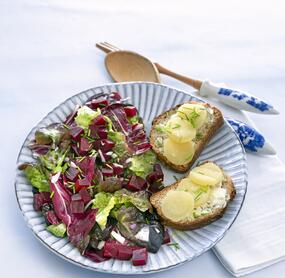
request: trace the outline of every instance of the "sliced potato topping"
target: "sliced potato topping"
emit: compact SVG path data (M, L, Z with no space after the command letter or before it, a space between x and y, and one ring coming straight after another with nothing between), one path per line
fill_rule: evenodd
M192 141L184 143L178 143L174 141L169 138L168 138L164 140L163 151L164 154L170 162L175 164L178 165L182 165L187 163L191 160L193 156L195 151L194 148L194 144Z
M194 183L200 185L205 186L207 185L214 186L222 182L223 178L223 174L220 168L216 165L213 163L209 162L197 167L196 167L190 171L189 176L190 180Z
M177 187L176 190L189 192L193 191L191 189L192 185L194 185L194 183L187 177L182 179L181 178L180 182L179 182Z
M197 103L187 103L182 105L178 108L176 113L171 116L164 127L167 134L167 139L164 140L164 146L163 151L168 160L177 165L184 165L191 161L193 157L195 145L194 141L196 140L197 131L208 119L208 114L207 109L204 105Z
M179 107L177 111L177 115L181 118L188 121L192 126L194 128L198 128L202 126L207 120L207 109L204 105L196 103L185 103Z
M220 207L222 208L226 206L227 200L227 190L223 188L221 183L224 176L222 170L215 164L210 161L192 169L187 177L180 180L176 188L167 192L161 202L161 209L164 216L173 221L189 220L189 219L210 213L212 209Z
M178 191L173 190L168 192L161 202L161 206L162 212L164 216L171 220L176 221L180 221L187 218L192 218L193 216L194 204L194 199L192 194L188 192Z
M210 198L211 194L211 190L209 186L204 186L198 185L194 183L189 179L191 178L183 178L179 183L176 189L176 190L180 191L189 192L193 195L194 199L194 207L196 208L206 203Z
M184 143L188 142L192 140L196 137L196 129L192 127L190 123L187 121L181 118L177 115L173 115L168 121L166 126L169 133L168 134L169 138L178 143Z

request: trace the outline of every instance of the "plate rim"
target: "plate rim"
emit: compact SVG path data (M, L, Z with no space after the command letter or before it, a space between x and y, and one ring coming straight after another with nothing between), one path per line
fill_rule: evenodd
M243 206L247 192L248 182L248 171L247 158L245 150L243 145L239 137L234 130L230 124L225 120L224 123L231 129L239 143L242 151L244 163L244 182L245 184L244 189L244 193L240 205L237 212L232 221L225 231L214 241L208 246L203 249L198 253L196 253L193 257L187 258L185 260L172 265L153 270L143 270L133 273L131 271L127 272L101 269L86 265L80 262L78 262L62 254L53 248L41 238L38 235L32 228L32 225L29 224L23 211L20 204L17 189L17 169L15 174L14 188L16 199L19 208L28 227L32 232L33 235L49 250L54 253L61 258L73 264L84 268L90 270L102 273L114 274L133 275L139 274L139 275L155 273L168 270L182 265L195 259L199 257L199 256L213 248L226 234L236 220ZM89 91L93 91L95 96L97 94L94 90L99 90L100 88L113 86L116 85L129 85L144 84L148 85L159 86L163 88L171 89L189 96L198 99L202 102L206 102L198 96L181 89L176 88L176 87L158 83L153 82L137 81L130 82L116 82L104 83L94 87L84 90L69 97L62 101L49 112L39 121L35 125L26 136L20 148L17 158L16 163L16 167L18 167L19 161L20 156L30 136L39 125L43 121L51 115L60 107L73 98Z

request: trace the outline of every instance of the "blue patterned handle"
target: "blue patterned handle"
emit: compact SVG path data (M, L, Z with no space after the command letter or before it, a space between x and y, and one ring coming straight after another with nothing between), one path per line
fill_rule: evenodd
M277 110L273 108L273 106L262 100L258 98L247 93L227 88L220 87L208 81L204 81L201 86L199 93L200 95L205 97L210 96L208 97L213 97L226 104L240 110L244 110L257 113L268 114L279 114Z
M261 134L255 129L244 123L237 120L226 118L227 121L233 128L238 135L246 151L254 152L257 153L268 154L272 155L276 153L272 146L266 141L262 134Z

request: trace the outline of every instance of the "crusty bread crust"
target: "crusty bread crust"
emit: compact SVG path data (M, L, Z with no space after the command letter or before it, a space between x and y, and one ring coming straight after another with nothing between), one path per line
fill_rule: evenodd
M190 169L190 168L196 160L202 151L204 147L210 140L217 131L223 124L224 120L222 114L219 109L208 104L198 102L205 106L213 109L214 113L214 120L212 124L205 131L203 138L196 143L194 156L191 161L183 165L177 165L170 162L156 146L155 142L156 140L156 134L155 129L157 125L158 125L167 119L173 114L177 111L177 109L183 104L180 104L169 110L163 113L155 118L152 123L152 127L150 133L150 143L154 152L155 152L160 161L161 161L167 166L178 172L183 173ZM189 103L198 103L193 101L189 101Z
M229 195L229 200L224 208L218 208L213 211L213 213L191 220L175 222L168 218L163 215L161 208L161 202L166 195L169 191L177 188L179 181L176 182L151 196L150 199L151 204L156 208L157 212L161 219L163 224L167 226L173 227L179 230L191 230L199 228L209 224L214 221L222 217L230 201L235 197L236 191L233 184L232 179L224 172L225 179L223 185L226 189Z

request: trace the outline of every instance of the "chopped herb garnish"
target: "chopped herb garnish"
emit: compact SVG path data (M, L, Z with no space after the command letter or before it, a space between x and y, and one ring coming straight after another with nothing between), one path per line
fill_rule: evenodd
M96 142L95 141L95 139L91 137L86 134L82 136L87 139L89 142L90 143Z
M80 173L81 175L83 173L80 167L78 166L76 167Z
M68 180L67 184L72 185L74 185L76 183L69 181Z
M64 125L62 126L69 130L71 128L67 125L65 124L61 124Z
M190 114L187 114L181 111L176 112L179 114L181 114L180 117L180 118L184 119L185 116L185 119L191 124L193 128L196 128L196 123L195 123L197 118L200 116L199 113L196 112L195 107ZM181 116L182 114L183 116Z
M175 237L179 235L179 232L177 230L173 230L171 234L172 234L173 237Z
M163 140L160 136L159 138L157 138L156 142L156 146L159 148L163 147Z
M188 107L183 107L183 109L193 110L192 109L194 108ZM207 110L207 109L203 107L199 107L200 110Z
M187 119L185 120L189 121L188 115L185 113L181 111L177 111L178 115L181 119ZM183 114L184 117L182 117ZM179 115L180 114L182 115Z
M163 133L164 131L163 127L159 125L155 127L155 130L159 133Z
M163 125L159 125L156 127L156 131L159 133L171 133L171 128Z
M201 196L203 193L201 190L195 197L194 200L195 201L199 200Z
M73 193L75 193L75 183L73 182L67 182L67 187L72 189Z
M203 137L202 133L198 132L196 135L196 138L194 138L198 141L202 139Z
M198 218L200 216L199 213L198 214L195 210L193 214L194 218Z
M174 175L173 174L173 178L177 181L180 180Z
M177 251L180 249L179 243L171 243L167 244L167 245L174 248L176 252Z
M113 126L112 122L110 118L106 116L104 116L104 118L107 122L108 131L113 131Z
M97 156L97 151L95 150L93 150L91 151L89 156Z
M173 129L176 129L182 126L178 124L175 125L170 127Z
M200 186L200 187L203 192L207 192L209 188L209 186L207 185L203 186Z
M159 148L163 147L162 143L157 141L156 144L158 148Z
M207 185L205 186L200 186L195 192L195 194L197 194L194 199L195 201L199 200L201 196L203 193L207 193L207 192L209 188Z
M185 160L185 161L189 161L193 158L193 154L189 155Z
M194 108L193 110L190 114L189 116L189 120L191 124L193 127L194 128L196 128L196 124L195 123L197 118L200 116L199 113L198 114Z
M82 162L85 158L84 156L82 157L80 157L78 161L78 162Z

